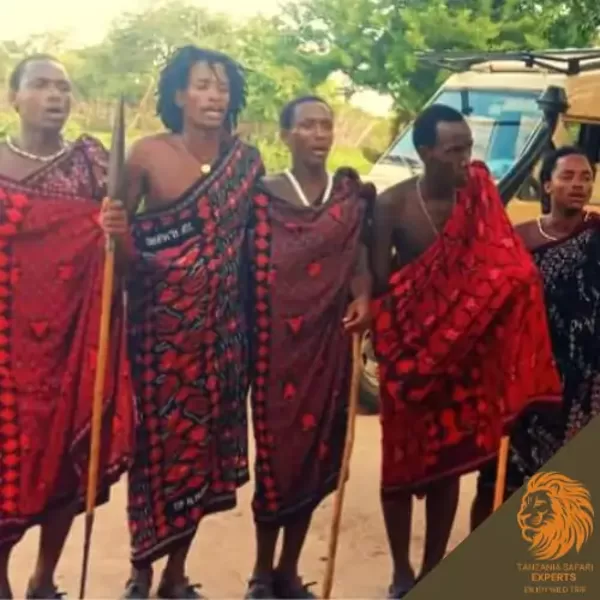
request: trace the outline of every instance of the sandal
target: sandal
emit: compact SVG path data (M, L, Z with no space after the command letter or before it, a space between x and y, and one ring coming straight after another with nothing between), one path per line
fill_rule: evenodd
M286 600L291 599L298 600L303 599L310 600L318 598L308 588L316 584L314 581L305 585L300 577L289 579L275 572L273 582L273 589L277 598Z
M125 586L125 590L122 596L121 595L121 600L147 600L150 596L150 592L151 584L141 583L133 579L129 579Z
M249 579L247 591L244 596L244 600L272 600L276 598L273 587L273 582L272 577L264 576L254 576Z
M63 599L67 593L59 591L57 587L53 585L52 587L46 590L36 590L31 587L31 582L29 582L25 597L28 600L58 600Z
M399 585L395 584L391 584L388 589L388 592L386 598L389 600L400 600L406 597L414 588L418 581L418 579L412 584L407 587L403 587Z
M201 588L201 584L190 584L187 578L182 581L174 585L167 584L165 581L162 581L157 591L157 597L166 600L199 600L205 598L196 590Z

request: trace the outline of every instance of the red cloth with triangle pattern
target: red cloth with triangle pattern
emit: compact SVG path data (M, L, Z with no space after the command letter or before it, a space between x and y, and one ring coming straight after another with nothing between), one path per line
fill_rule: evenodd
M561 403L561 385L552 354L540 276L529 254L513 230L487 168L483 163L473 162L467 185L459 193L455 209L438 239L419 258L392 274L387 294L373 301L374 318L373 331L375 353L379 362L383 437L382 486L384 493L400 490L418 492L428 484L447 476L463 474L476 469L497 454L502 433L530 405L553 407Z
M82 510L86 491L90 438L89 434L99 335L104 254L104 235L99 223L100 200L103 194L102 185L89 174L95 169L104 170L93 157L105 156L105 152L94 139L85 138L72 145L70 151L21 182L0 176L0 545L17 543L29 526L37 524L50 510L76 501ZM108 489L131 464L134 420L129 368L126 358L123 299L116 281L111 338L106 376L99 481L99 500L108 501ZM73 191L87 194L83 197L74 196Z
M253 509L255 521L282 525L304 512L313 510L337 485L346 431L348 398L351 369L350 337L344 330L342 321L350 301L350 285L357 262L365 205L359 196L360 183L340 171L336 174L331 198L324 204L309 208L294 205L267 192L255 194L254 203L254 225L251 235L253 275L253 387L252 392L254 427L257 450Z

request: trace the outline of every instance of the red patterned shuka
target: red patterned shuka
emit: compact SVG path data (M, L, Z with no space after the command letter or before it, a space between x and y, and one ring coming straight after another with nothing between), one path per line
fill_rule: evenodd
M99 224L100 203L105 191L107 152L94 138L82 137L62 155L19 182L0 175L0 546L17 543L27 529L47 517L48 511L76 502L81 511L85 497L90 443L90 426L100 321L105 236ZM99 502L107 502L110 487L130 465L133 452L133 396L127 359L122 292L117 280L112 313L110 347L106 376L99 484Z
M246 408L248 347L242 279L245 234L252 187L264 171L258 150L235 139L208 176L204 176L168 208L139 215L132 227L138 255L132 263L129 302L133 372L140 417L135 463L129 475L129 523L132 539L133 564L148 564L190 538L204 515L234 508L237 488L248 481Z
M529 254L510 224L488 170L482 162L472 164L468 183L459 193L455 209L437 240L417 259L391 275L388 292L374 301L374 348L380 368L383 440L382 483L383 493L400 490L419 492L424 487L446 476L459 475L475 470L497 454L501 435L521 413L533 405L555 407L561 402L561 385L553 358L544 304L541 278Z
M255 470L254 518L258 522L282 525L305 511L311 511L336 487L346 431L348 395L351 370L350 336L344 331L342 321L350 300L350 285L357 261L365 204L358 196L359 183L347 176L337 174L331 198L322 205L311 207L296 206L265 191L255 194L253 226L249 242L251 248L253 313L253 384L252 393L254 428L257 452Z

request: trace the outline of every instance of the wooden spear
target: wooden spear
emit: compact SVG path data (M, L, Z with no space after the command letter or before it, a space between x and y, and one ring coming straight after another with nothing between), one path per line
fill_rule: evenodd
M94 520L94 513L97 494L101 436L104 389L110 338L111 309L113 297L115 249L114 240L108 236L106 242L102 292L99 340L96 369L91 424L91 437L87 486L84 543L79 598L81 600L85 597L91 538ZM107 194L109 199L117 199L121 190L125 152L125 133L124 100L121 96L117 109L113 126L108 172Z
M354 441L356 417L359 403L360 379L362 363L361 350L362 335L353 334L352 373L349 401L347 429L342 461L334 504L332 523L330 533L326 572L323 587L322 599L329 599L333 585L335 563L345 488L348 475Z
M497 464L497 470L494 494L494 498L493 511L496 511L503 504L506 485L506 478L509 454L510 442L510 438L508 435L504 435L501 439L500 447Z

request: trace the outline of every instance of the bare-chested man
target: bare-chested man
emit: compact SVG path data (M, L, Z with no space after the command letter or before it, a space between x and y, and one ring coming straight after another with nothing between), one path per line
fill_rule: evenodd
M250 235L251 261L253 269L253 381L252 394L255 438L257 443L256 484L253 507L258 551L246 598L315 598L298 576L299 559L315 507L336 488L344 446L351 365L350 334L368 326L371 283L366 248L360 243L366 204L360 197L361 185L357 175L349 169L341 169L333 176L327 172L326 163L333 142L334 116L327 102L309 95L286 104L280 118L281 137L291 151L291 169L266 177L255 195L253 227ZM276 543L282 529L284 534L281 556L275 566Z
M148 598L152 582L152 563L165 555L169 558L157 591L161 598L195 598L199 596L185 575L185 559L202 516L235 507L237 488L248 481L246 398L248 388L247 365L247 332L241 292L240 269L252 186L264 171L258 150L244 144L232 134L245 101L245 82L241 67L223 54L188 46L179 50L161 73L157 111L168 132L139 140L132 149L128 161L129 210L133 213L143 197L146 210L135 219L133 233L138 255L132 262L129 295L133 371L140 416L137 459L129 478L129 518L132 541L132 572L125 596L131 598Z
M37 561L27 588L26 598L62 598L55 585L54 573L76 513L81 512L86 491L96 350L101 309L100 294L105 233L120 239L128 233L127 214L119 201L103 202L106 192L108 153L99 141L87 135L69 143L62 132L71 110L72 86L64 65L49 55L32 55L17 64L10 77L9 99L19 118L19 129L0 144L0 599L13 597L8 575L10 552L29 528L40 524L41 532ZM130 466L133 449L133 413L129 366L126 362L122 310L116 310L123 295L117 285L111 330L112 344L107 372L99 487L101 504L107 500L109 489Z
M472 134L460 112L443 105L431 105L415 120L413 142L424 164L424 175L398 184L383 193L375 206L372 257L377 293L382 295L374 301L373 339L380 370L383 439L382 504L395 572L388 596L400 599L443 559L457 507L460 475L474 470L495 456L503 429L533 396L557 400L559 386L550 351L539 276L528 254L513 232L486 166L479 162L471 162ZM424 560L418 579L408 559L413 494L426 497L427 526ZM530 365L534 354L536 367L522 373L523 365Z

